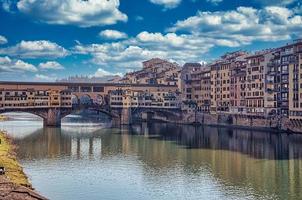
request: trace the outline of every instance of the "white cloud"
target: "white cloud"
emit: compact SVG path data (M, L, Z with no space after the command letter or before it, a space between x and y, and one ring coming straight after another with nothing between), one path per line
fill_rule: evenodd
M76 25L82 27L101 26L114 24L120 21L127 22L127 15L124 14L118 9L120 4L119 0L42 0L20 0L17 4L17 8L24 13L32 16L38 20L51 24L69 24Z
M217 43L219 41L213 41L189 35L177 35L174 33L169 33L165 35L157 33L142 32L134 38L130 38L126 40L112 43L96 44L85 45L79 44L74 47L74 54L90 54L92 57L91 62L111 70L124 72L141 68L141 62L154 57L158 57L166 59L171 59L180 63L182 63L188 60L195 61L199 61L201 56Z
M165 9L170 9L175 8L180 4L182 0L150 0L151 3L159 5L164 6Z
M11 59L7 56L3 57L0 57L0 72L36 72L37 70L37 68L33 65L25 62L21 60L13 60Z
M263 5L275 5L273 6L279 5L283 6L287 5L292 4L298 1L299 0L254 0L254 1L259 3Z
M250 7L239 7L235 10L227 11L209 12L199 12L194 16L178 22L172 27L168 29L168 31L179 32L177 31L185 32L202 37L212 37L210 38L221 40L222 44L232 43L240 45L250 44L254 41L276 41L287 40L299 35L302 30L301 16L284 7L270 6L272 7L266 7L258 10Z
M52 76L45 75L43 74L36 74L35 77L36 80L39 81L55 81L56 79L56 77Z
M295 4L293 3L298 2L298 0L252 0L255 2L265 6L271 5L276 6L285 6L291 4ZM206 0L206 1L214 4L218 4L224 1L225 0ZM194 2L199 0L192 0Z
M136 16L135 19L137 21L143 21L145 19L141 16Z
M7 40L4 36L0 35L0 44L6 44L8 41Z
M122 76L122 73L113 73L105 70L101 68L100 68L95 72L94 76L97 77L113 76L119 75L117 76Z
M60 70L65 68L59 63L55 61L48 61L44 63L40 63L39 65L40 69L42 69L49 70L47 69L54 70Z
M74 53L85 54L90 54L92 57L91 62L97 65L102 66L103 69L106 68L106 70L114 71L118 71L122 72L128 69L138 69L141 65L141 61L149 58L163 56L160 52L151 51L140 47L128 44L124 44L130 42L128 41L124 42L109 43L101 44L79 45L74 47Z
M206 1L215 5L217 5L223 1L224 0L206 0Z
M110 39L114 40L119 39L124 39L128 37L128 35L126 33L115 30L111 30L107 29L107 30L102 31L99 33L100 37L104 38L105 39Z
M164 45L170 45L176 47L183 47L183 45L186 45L186 41L184 37L179 36L174 33L169 33L165 35L163 35L160 33L150 33L145 31L143 32L142 32L137 35L137 39L142 42L147 43L149 42L154 43L154 42L158 43L162 43L164 47Z
M208 52L214 47L239 47L253 43L255 41L279 41L291 39L297 37L302 31L302 17L295 12L285 8L276 7L266 7L258 10L250 7L240 7L235 10L214 12L199 12L194 16L182 21L178 21L174 26L168 29L169 32L165 34L156 32L152 33L144 31L133 37L117 42L97 44L90 44L84 45L79 43L73 49L74 54L84 54L92 56L91 63L101 66L105 71L114 71L125 72L140 69L142 61L155 57L159 57L165 59L175 61L182 65L185 62L198 62L209 57Z
M1 2L2 4L3 11L4 10L7 12L11 12L11 8L12 2L9 0L2 0L2 2L0 0L0 4Z
M0 54L2 55L6 55L15 56L23 58L55 58L64 57L68 55L69 53L66 49L59 45L55 43L49 41L43 40L39 40L37 41L22 41L14 46L9 47L0 49Z

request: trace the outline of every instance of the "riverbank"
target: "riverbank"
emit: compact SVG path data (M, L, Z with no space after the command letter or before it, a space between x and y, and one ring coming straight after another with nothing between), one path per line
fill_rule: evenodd
M0 134L0 167L4 167L5 170L5 174L0 175L0 199L7 200L22 199L37 200L35 199L42 200L47 199L42 196L35 192L28 180L27 176L25 175L21 166L17 160L15 150L15 146L11 142L9 138L3 130Z
M273 117L267 118L259 116L248 116L244 115L226 114L219 114L199 113L189 112L183 114L183 118L181 121L177 121L181 124L198 124L212 126L220 126L234 128L245 129L276 132L285 133L293 133L302 134L302 121L298 120L291 120L285 117Z

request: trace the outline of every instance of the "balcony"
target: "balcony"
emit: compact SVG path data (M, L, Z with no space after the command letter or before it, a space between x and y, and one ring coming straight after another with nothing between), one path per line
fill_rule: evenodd
M289 80L288 79L285 79L281 80L281 83L289 83Z
M267 74L272 76L278 73L278 71L273 70L269 70L267 73Z
M274 81L272 80L268 80L267 78L266 83L269 84L274 84Z
M271 67L269 68L275 67L280 65L280 61L279 60L277 61L272 61L267 64L267 67Z
M289 50L281 52L281 56L289 55L294 53L293 49L292 49L290 50Z
M267 97L267 101L275 101L274 97Z
M260 62L255 62L257 63L250 63L250 66L256 66L260 65Z
M273 89L269 88L267 88L266 91L270 94L271 94L275 91Z
M288 62L291 64L297 63L298 61L298 59L290 59Z
M281 107L288 107L289 105L289 103L287 102L282 102Z

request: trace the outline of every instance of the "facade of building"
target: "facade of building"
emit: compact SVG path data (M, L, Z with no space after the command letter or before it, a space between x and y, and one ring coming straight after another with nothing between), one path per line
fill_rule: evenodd
M218 60L211 64L210 63L211 75L211 105L210 109L211 113L228 113L235 110L233 105L237 105L238 101L241 101L240 97L238 85L241 86L239 82L234 80L240 79L240 77L244 78L242 74L244 70L245 64L244 64L247 53L242 51L235 51L237 52L228 53L224 55ZM232 84L232 80L234 81Z
M176 109L180 108L181 104L180 97L179 93L170 91L153 91L155 92L141 90L123 89L118 89L110 92L109 95L110 103L110 107L115 108L161 108Z
M287 101L282 101L281 108L281 114L287 116L291 119L302 119L302 40L295 40L294 43L284 46L278 49L280 53L281 75L281 95L281 100L284 100L287 96L288 104L282 103ZM285 106L288 106L288 112L285 107Z
M270 114L270 107L264 107L268 104L266 102L268 99L266 95L267 94L265 84L266 86L266 75L268 71L268 67L267 67L269 62L272 58L272 54L273 50L266 50L257 52L253 55L247 57L247 72L246 77L247 81L246 86L246 101L247 113L250 115L258 115L262 116Z
M220 86L219 77L219 69L221 60L220 62L219 60L212 63L209 65L210 69L210 74L211 92L211 96L210 113L215 114L216 114L217 110L217 100L219 97L218 93L217 86Z
M180 70L180 66L176 63L172 63L162 59L157 58L153 58L153 59L143 62L143 69L138 71L127 73L120 81L121 83L136 84L153 84L172 85L177 85L178 83L178 74Z
M198 110L202 112L210 112L211 98L211 73L209 68L204 68L200 73L200 93L198 101L197 100L198 106Z
M1 90L0 93L0 108L2 109L15 108L27 108L29 107L36 108L63 107L70 107L72 106L71 101L71 92L67 90L43 90L37 91L33 89L31 90Z
M125 76L127 80L138 83L136 79L146 84L155 83L170 85L175 85L179 88L181 107L185 110L192 110L217 114L223 113L267 117L283 116L292 119L302 119L302 40L297 40L290 44L274 49L269 49L249 54L243 51L239 51L227 53L208 65L202 65L198 63L185 63L181 70L172 63L159 59L152 59L143 63L143 70L133 73L136 75L128 74ZM136 93L130 93L136 97L147 96L143 103L138 102L137 105L150 105L146 102L151 92L144 93L136 91ZM159 95L153 94L153 100L158 98ZM131 99L132 103L135 100Z
M200 86L200 81L199 72L201 71L202 67L203 66L199 63L186 63L182 68L182 69L180 73L180 81L181 79L180 85L182 96L182 101L192 101L198 99L198 97L200 90L201 84Z
M231 65L230 94L230 113L239 114L246 114L246 102L245 98L246 94L246 67L247 63L246 59L242 58L243 59L238 59L234 61Z

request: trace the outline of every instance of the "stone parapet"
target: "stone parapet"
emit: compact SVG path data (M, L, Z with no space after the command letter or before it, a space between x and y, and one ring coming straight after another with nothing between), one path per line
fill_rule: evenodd
M275 117L267 118L255 116L242 115L224 114L219 114L199 113L189 112L183 114L182 120L178 121L179 123L188 124L196 123L201 124L207 125L228 126L246 128L261 129L271 131L285 132L289 132L302 133L302 120L291 120L285 117Z

